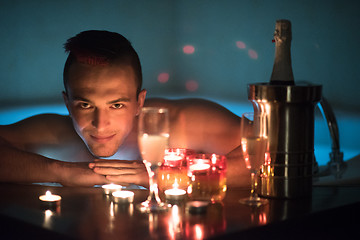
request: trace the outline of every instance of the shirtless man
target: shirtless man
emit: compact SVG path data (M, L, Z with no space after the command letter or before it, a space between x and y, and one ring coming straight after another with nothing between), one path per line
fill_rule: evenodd
M64 88L63 97L70 116L47 114L34 116L11 125L0 126L0 182L32 183L37 182L56 182L66 186L90 186L112 182L122 184L135 184L147 186L148 178L144 165L141 160L137 144L137 122L140 109L144 106L160 106L168 108L170 112L170 132L169 147L187 148L202 152L223 154L228 156L228 184L247 185L249 180L249 173L239 155L240 135L240 118L221 106L209 101L197 99L176 100L154 99L145 100L146 90L142 89L142 77L140 61L137 54L127 39L119 34L105 31L85 31L68 40L64 48L69 54L64 69Z

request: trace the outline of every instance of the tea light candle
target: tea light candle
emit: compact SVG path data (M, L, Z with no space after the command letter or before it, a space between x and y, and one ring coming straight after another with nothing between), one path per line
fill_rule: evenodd
M109 184L102 185L102 186L104 193L104 194L109 195L110 195L114 192L116 191L120 191L122 187L121 185L111 183Z
M206 170L210 168L210 164L208 163L205 162L207 161L200 159L199 158L196 162L189 166L189 169L191 172L196 171L202 171Z
M61 196L57 195L53 195L50 191L46 191L45 195L42 195L38 198L42 201L45 202L59 202L61 200Z
M169 153L164 156L164 163L166 166L175 167L177 166L180 167L182 163L183 157L174 153Z
M50 191L46 191L45 195L38 196L41 202L44 206L49 208L51 207L55 207L59 206L61 200L61 196L57 195L53 195Z
M115 191L112 193L113 199L113 201L116 203L132 203L134 198L134 192L130 191Z
M186 208L189 213L196 214L201 214L206 212L209 204L209 202L205 201L191 201L186 204Z
M170 189L168 189L164 191L165 195L167 200L172 201L179 201L185 199L186 193L186 191L182 189L174 188Z
M182 157L178 155L171 153L169 154L164 156L164 160L166 161L170 161L170 162L174 161L178 161L182 160Z

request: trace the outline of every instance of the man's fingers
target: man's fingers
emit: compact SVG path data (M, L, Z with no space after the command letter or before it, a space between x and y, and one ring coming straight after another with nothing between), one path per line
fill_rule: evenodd
M109 160L96 159L93 163L89 163L88 166L96 173L105 176L107 181L119 184L136 184L144 186L148 186L148 174L145 166L142 161Z
M101 167L118 168L138 168L143 167L143 163L140 161L135 161L117 160L104 160L98 159L88 165L91 168Z
M110 167L112 168L106 167L96 167L92 170L95 172L102 175L132 175L140 173L144 171L143 169L135 168L116 168Z
M115 176L106 176L106 179L111 182L123 185L132 184L141 185L146 187L147 185L148 187L148 179L146 176L142 177L138 175L119 175Z

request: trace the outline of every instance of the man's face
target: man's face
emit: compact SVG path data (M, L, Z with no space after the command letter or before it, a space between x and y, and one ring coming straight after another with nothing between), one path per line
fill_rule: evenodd
M144 102L146 92L142 91L139 95L138 101L136 95L137 87L135 81L135 75L133 69L128 65L119 65L93 66L75 62L70 66L67 90L69 94L64 94L64 98L76 131L83 140L93 155L99 157L108 157L115 154L133 128L134 121L140 110Z

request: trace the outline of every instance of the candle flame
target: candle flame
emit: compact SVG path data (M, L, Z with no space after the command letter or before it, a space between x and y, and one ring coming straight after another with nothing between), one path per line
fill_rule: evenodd
M52 196L52 194L48 189L45 194L47 197Z
M216 154L212 154L211 159L212 164L216 164L217 160L217 158Z
M176 177L173 185L173 188L177 189L179 186L178 182L177 184L177 179Z

